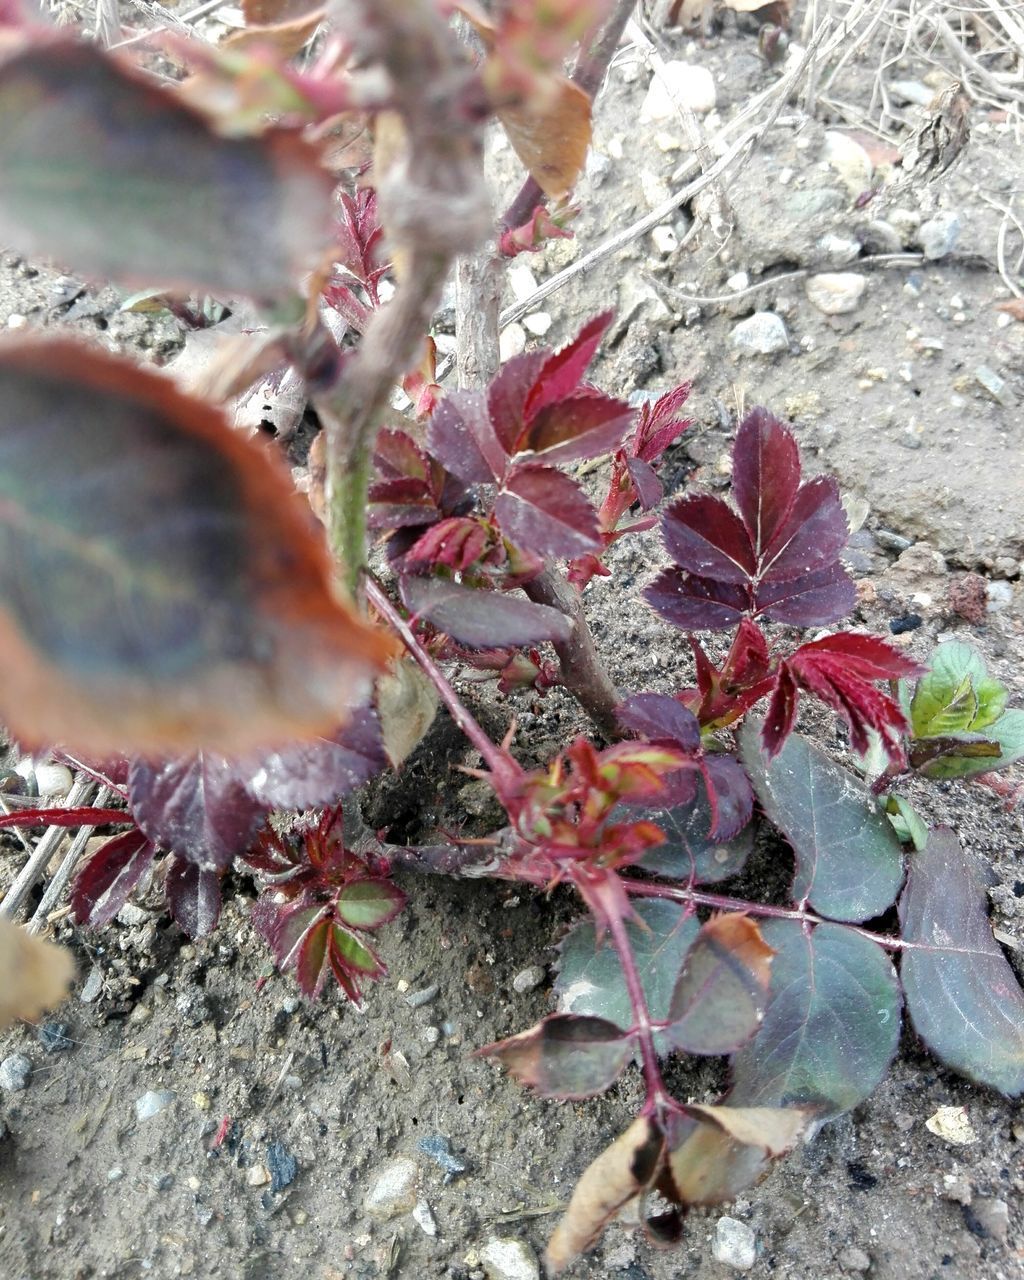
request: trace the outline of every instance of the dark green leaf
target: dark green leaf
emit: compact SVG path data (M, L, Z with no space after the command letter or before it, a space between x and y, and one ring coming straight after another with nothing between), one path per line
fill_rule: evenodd
M100 277L177 290L201 289L277 302L297 295L300 278L322 262L331 242L331 178L296 132L272 128L257 138L228 138L216 135L202 117L131 65L90 45L63 38L47 38L10 57L0 67L0 242L27 255L52 256L68 267Z
M384 878L369 878L351 882L341 890L336 903L336 912L341 923L356 928L372 930L393 919L401 910L405 903L405 894L391 881Z
M339 710L364 702L392 644L336 598L324 540L279 462L231 429L219 411L178 391L169 379L79 342L27 340L0 349L0 631L8 674L0 691L0 709L9 728L30 742L60 742L87 754L133 751L157 755L206 748L234 755L338 728Z
M701 788L693 804L667 809L630 809L635 816L655 822L665 833L666 842L645 854L639 865L655 874L696 884L714 884L741 873L753 846L754 826L750 823L731 841L716 841L710 836L711 812L705 790Z
M861 922L885 911L893 903L904 877L900 842L875 798L863 782L837 765L800 735L791 734L778 755L769 763L760 748L760 722L749 717L740 734L742 759L767 816L787 836L797 859L792 897L809 904L821 914L839 920Z
M548 1017L530 1030L482 1048L480 1054L498 1059L512 1075L544 1097L566 1099L579 1099L603 1092L611 1086L634 1054L633 1040L617 1026L603 1019L557 1014Z
M848 1110L867 1097L881 1081L897 1049L900 1030L900 994L892 964L881 947L847 927L823 923L807 933L800 921L768 920L762 927L763 939L774 951L769 999L763 1023L756 1036L733 1059L733 1089L729 1100L738 1105L787 1105L817 1102L828 1115Z
M962 849L956 834L947 828L933 830L926 848L912 859L908 884L899 904L906 948L902 956L901 973L909 1016L922 1041L945 1063L970 1078L1013 1096L1024 1092L1024 994L993 935L987 915L986 895L977 860Z
M603 1018L621 1027L630 1028L635 1020L617 953L609 936L598 947L593 922L586 921L574 928L561 945L558 976L555 985L561 1011ZM679 904L663 900L647 899L632 903L641 923L630 921L626 925L652 1018L660 1022L667 1018L673 989L685 955L698 933L700 923ZM661 1052L668 1052L670 1047L662 1033L656 1037Z
M689 1053L717 1055L733 1052L756 1032L762 1020L769 986L772 951L764 942L759 928L749 917L736 913L717 916L702 927L688 953L672 996L666 1037L675 1048Z

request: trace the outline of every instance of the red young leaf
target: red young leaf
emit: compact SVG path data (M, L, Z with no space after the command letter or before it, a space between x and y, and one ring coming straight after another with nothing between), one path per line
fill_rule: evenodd
M626 457L625 462L626 468L635 488L638 501L642 510L649 511L659 503L664 495L663 485L650 463L638 458Z
M268 807L252 797L236 762L204 752L155 764L137 758L132 764L129 782L130 806L140 829L155 843L183 859L211 871L222 871L251 846L263 824Z
M145 73L92 45L49 35L8 58L0 68L0 242L27 255L53 257L72 268L98 277L159 287L279 300L297 294L300 278L320 265L330 248L333 179L320 164L317 152L295 132L272 128L253 138L228 138L215 133L207 121Z
M696 752L701 748L700 727L694 715L675 698L657 693L642 693L631 696L616 708L616 718L623 727L652 741L665 741L675 743L687 751Z
M319 994L326 976L325 963L331 926L331 920L324 914L319 914L314 917L314 923L303 935L297 947L295 955L295 974L297 983L304 994L313 999Z
M220 876L216 871L201 867L195 862L172 856L168 860L168 867L165 885L169 906L173 917L183 931L193 939L207 936L216 926L221 911L221 889Z
M486 399L482 393L464 390L449 394L439 403L427 426L427 442L431 453L451 473L467 484L489 483L503 474L507 454L500 444L490 421Z
M525 430L528 419L526 408L528 399L548 354L541 350L513 357L504 364L488 388L488 410L495 436L505 454L510 455L516 451L517 445Z
M387 764L378 716L372 708L360 708L347 724L331 736L294 744L279 751L264 753L250 761L239 761L236 767L250 796L267 809L302 809L323 805L333 805L383 770Z
M442 567L457 573L468 569L483 555L490 541L490 532L480 520L468 517L453 517L439 521L421 535L403 557L402 564L406 570L412 572Z
M433 464L417 443L406 433L398 430L384 429L377 435L374 451L374 464L384 481L404 479L421 481L431 491L437 490L433 478Z
M757 561L746 530L742 522L723 500L709 495L699 494L687 497L672 505L665 514L663 524L665 547L676 563L693 574L719 582L746 585L757 573Z
M711 824L710 833L713 838L723 841L730 841L748 824L753 811L753 791L745 770L735 758L729 755L705 755L700 762L711 813Z
M123 810L81 806L74 808L38 808L22 809L0 815L0 828L28 827L45 825L62 827L93 826L110 823L125 823L130 821L130 815Z
M534 603L520 597L461 585L439 579L406 576L399 582L403 601L414 615L427 621L459 642L473 648L528 645L546 640L566 641L571 633L573 624L567 616L554 608Z
M680 569L672 567L662 571L643 593L645 600L667 621L684 630L725 630L738 625L749 605L749 594L744 588L728 583L686 574Z
M525 550L544 557L568 558L596 550L601 545L595 511L575 480L554 468L538 465L523 465L515 468L495 501L494 513L503 533L515 544Z
M760 554L770 545L792 508L800 484L801 468L798 447L792 434L767 410L757 406L745 417L737 433L733 454L733 493L756 553Z
M841 504L837 482L832 477L820 476L801 486L789 514L764 552L760 566L761 578L777 581L787 581L833 565L848 540L849 530L846 516Z
M842 564L837 561L829 566L786 581L766 580L758 585L755 594L757 612L775 621L798 627L804 627L833 621L850 613L856 602L856 588Z
M0 575L0 632L10 676L0 691L2 718L23 741L54 742L91 754L125 750L159 753L207 748L242 752L334 727L345 708L367 698L372 674L384 664L393 644L337 599L324 540L283 468L269 454L233 431L219 411L178 391L170 380L94 348L63 340L10 343L0 350L0 477L6 497L0 519L7 549Z
M839 714L848 724L854 749L864 754L870 747L869 728L877 732L888 755L896 764L903 761L903 736L909 729L899 704L873 687L873 681L905 678L921 674L923 668L877 637L847 633L839 633L802 646L780 665L777 687L770 703L762 733L762 741L769 759L777 755L794 722L799 689L810 692Z
M566 398L576 391L615 313L609 310L594 317L586 323L575 338L557 352L547 358L540 370L526 403L526 419L531 420L546 406Z
M688 398L691 390L691 383L687 382L676 387L653 403L644 404L641 408L636 427L629 451L634 458L650 464L658 460L664 452L691 424L691 420L679 416L680 410Z
M517 446L517 452L535 452L545 461L563 463L601 456L617 448L629 430L636 412L626 403L596 392L580 392L541 408L531 419Z
M97 928L108 923L115 917L152 863L157 850L141 831L133 830L106 841L85 863L77 874L71 896L73 912L77 923Z

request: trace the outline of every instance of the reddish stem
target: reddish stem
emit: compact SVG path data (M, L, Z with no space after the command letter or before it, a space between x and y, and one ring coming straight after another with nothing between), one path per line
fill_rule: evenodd
M458 726L481 755L491 774L491 783L499 799L507 809L517 795L524 775L522 769L509 753L495 745L458 697L451 685L419 640L410 626L375 579L368 575L364 578L367 598L400 636L414 659L434 686Z

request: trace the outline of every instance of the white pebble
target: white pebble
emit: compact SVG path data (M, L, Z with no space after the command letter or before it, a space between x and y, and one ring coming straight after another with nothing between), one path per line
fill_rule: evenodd
M0 1064L0 1089L6 1092L20 1092L28 1087L32 1069L32 1062L24 1054L15 1054L4 1059Z
M11 330L21 330L28 326L28 319L25 315L18 313L11 313L8 318L7 323L7 327Z
M418 1200L417 1187L419 1176L418 1165L408 1157L397 1157L383 1164L376 1174L364 1201L364 1209L372 1217L385 1220L411 1212Z
M818 310L827 315L835 315L849 313L856 309L863 295L867 282L866 277L856 273L823 273L808 278L805 286L808 299Z
M73 776L70 769L61 764L53 763L41 763L36 766L35 775L40 796L50 798L65 797L70 791L73 785Z
M750 1227L735 1218L724 1216L718 1220L712 1251L716 1260L736 1270L747 1271L753 1267L756 1260L757 1244L756 1235Z
M513 978L512 985L514 991L521 994L534 990L542 984L546 977L546 970L542 965L534 964L517 973Z
M522 322L523 326L532 336L539 337L545 336L551 328L553 322L550 314L546 312L536 312L524 317Z
M531 296L536 292L538 286L533 272L528 263L521 261L514 261L508 269L508 282L515 298L520 302Z
M764 311L755 313L735 326L731 334L732 345L743 355L767 355L789 350L789 338L783 319L773 312Z
M670 120L675 117L680 107L686 107L698 114L707 114L715 107L717 99L716 87L710 71L706 68L680 61L668 61L653 77L641 108L640 119L641 124Z
M504 1237L492 1237L479 1252L480 1261L488 1280L540 1280L539 1265L535 1255L528 1245L514 1238Z
M171 1105L176 1101L176 1094L172 1091L165 1090L163 1091L148 1091L137 1099L135 1103L136 1118L141 1122L152 1118Z
M513 322L502 330L499 339L499 355L502 363L524 352L526 345L526 333L523 327L517 322Z
M654 228L650 234L652 242L657 252L663 256L667 256L675 251L678 247L678 239L673 229L669 226L659 225Z
M433 1238L437 1236L437 1224L429 1205L425 1200L421 1199L414 1206L411 1216L426 1236Z

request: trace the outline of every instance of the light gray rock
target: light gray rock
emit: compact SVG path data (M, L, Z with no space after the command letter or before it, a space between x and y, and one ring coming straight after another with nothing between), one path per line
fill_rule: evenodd
M511 1237L491 1237L479 1252L480 1261L488 1280L540 1280L540 1271L538 1261L532 1249L523 1242Z
M731 334L732 345L741 355L768 355L789 350L789 338L784 321L773 311L754 312L754 314L734 327Z
M858 1273L868 1271L871 1266L871 1258L863 1249L852 1245L843 1249L838 1256L839 1265L845 1271Z
M805 283L807 297L814 307L826 315L837 315L853 312L859 304L865 290L867 282L866 277L857 273L822 273L808 278Z
M1013 601L1013 589L1010 583L1004 580L988 581L986 592L987 598L986 611L990 613L997 613L1009 608Z
M990 398L1006 407L1013 407L1015 400L1014 394L1003 378L987 365L979 365L974 371L974 379L977 384Z
M842 267L850 264L859 256L861 249L860 241L852 237L829 232L820 238L817 246L824 262L831 266Z
M960 215L954 211L944 211L923 223L917 231L917 241L926 257L931 260L939 260L952 252L959 238L961 227Z
M152 1118L176 1102L177 1093L167 1090L161 1091L149 1091L139 1097L135 1103L135 1111L137 1120L141 1122Z
M514 977L512 983L513 990L519 995L534 990L542 984L546 977L546 971L543 965L534 964L517 973Z
M823 157L832 169L837 173L852 196L856 197L871 187L874 169L871 159L866 150L850 135L837 130L829 130L824 137Z
M0 1088L6 1092L18 1092L26 1089L29 1083L32 1069L32 1064L29 1058L22 1054L14 1054L4 1059L0 1064Z
M364 1209L370 1216L380 1220L387 1220L412 1212L418 1200L419 1168L410 1157L399 1156L386 1162L376 1172L364 1200Z
M974 1216L986 1235L1002 1244L1006 1243L1009 1230L1009 1210L1007 1202L1001 1199L985 1197L977 1200L973 1206Z
M738 1271L748 1271L755 1265L757 1250L757 1241L755 1232L743 1222L729 1216L722 1216L718 1221L712 1248L713 1254L716 1260Z
M641 108L640 123L650 123L675 120L679 106L684 106L699 114L706 114L715 108L717 97L716 85L708 68L676 60L665 62L653 77Z

